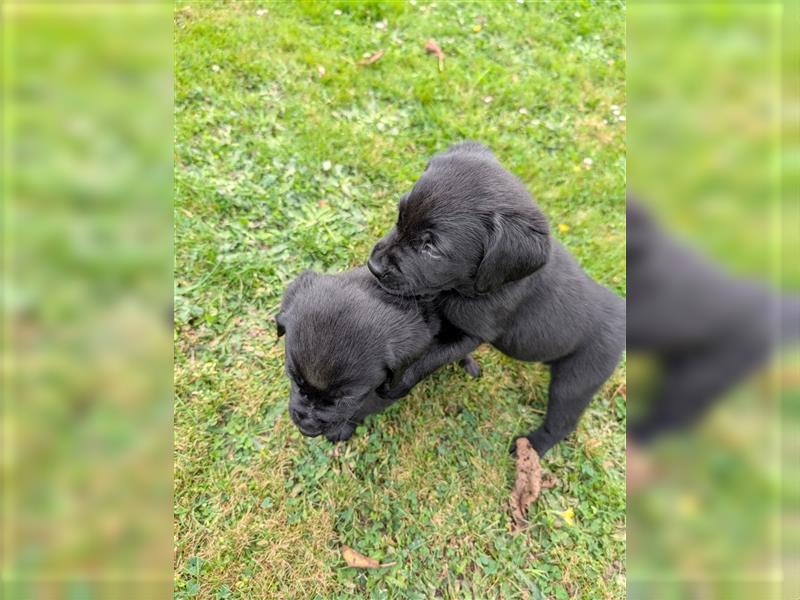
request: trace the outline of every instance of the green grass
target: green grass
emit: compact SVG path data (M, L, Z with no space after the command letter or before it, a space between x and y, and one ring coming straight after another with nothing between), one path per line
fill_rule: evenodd
M176 598L433 597L624 598L625 592L624 368L602 390L573 435L549 454L544 466L559 480L532 509L530 529L512 536L506 507L515 469L506 451L513 436L540 424L546 401L546 369L510 360L487 348L477 354L485 375L474 382L450 365L385 413L371 418L336 452L326 440L302 438L287 416L288 382L283 373L283 345L275 340L272 319L285 285L305 267L335 272L363 263L372 244L394 222L396 198L414 182L431 154L467 137L487 143L505 165L525 181L553 223L553 229L593 277L624 295L625 124L611 107L624 107L624 9L620 3L527 3L458 4L418 2L414 4L283 3L178 6L175 19L176 103L175 494ZM347 569L339 553L342 543L396 566L373 571ZM427 39L435 38L447 56L443 72L423 47ZM358 66L362 56L383 48L386 54L374 65ZM576 515L572 525L560 515L571 507Z

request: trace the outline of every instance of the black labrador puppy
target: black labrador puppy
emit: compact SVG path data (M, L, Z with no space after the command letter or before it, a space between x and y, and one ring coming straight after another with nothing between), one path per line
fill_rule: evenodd
M395 295L431 298L443 318L465 334L448 346L439 346L404 371L384 394L388 399L405 396L416 383L439 366L467 354L486 341L514 359L547 363L551 373L548 407L544 424L526 436L540 457L572 431L593 396L614 371L625 346L625 301L591 279L557 240L551 238L547 221L522 183L502 167L488 148L468 141L433 157L412 190L400 200L397 224L374 246L367 267L384 290Z
M286 288L276 320L278 337L286 336L285 366L291 382L289 411L292 419L305 436L325 435L330 442L349 439L357 426L366 416L380 411L392 404L393 400L379 396L374 392L407 366L432 351L440 354L439 346L457 345L462 334L438 317L430 303L391 295L380 288L365 267L361 267L341 274L328 275L305 271ZM461 359L465 370L476 378L479 373L478 365L466 352L452 359Z

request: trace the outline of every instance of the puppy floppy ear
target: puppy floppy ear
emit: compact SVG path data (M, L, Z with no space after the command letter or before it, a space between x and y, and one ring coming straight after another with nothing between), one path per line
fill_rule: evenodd
M290 309L293 302L297 296L310 286L311 282L317 275L314 271L306 270L300 274L297 278L288 285L283 295L280 309L275 318L277 337L279 338L285 334L287 321L289 317Z
M545 217L534 205L528 211L511 214L495 215L485 248L483 258L476 273L475 288L478 293L484 293L495 290L505 284L518 280L531 274L543 266L548 260L550 248L549 228Z

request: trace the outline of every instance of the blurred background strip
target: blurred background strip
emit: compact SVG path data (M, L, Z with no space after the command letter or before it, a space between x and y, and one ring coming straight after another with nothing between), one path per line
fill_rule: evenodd
M157 4L4 2L2 7L3 69L3 180L2 244L3 278L2 510L1 518L2 598L168 598L172 588L172 367L171 344L172 294L172 92L171 7Z
M628 4L628 289L629 383L628 504L628 594L630 598L797 598L798 486L799 375L800 286L797 136L797 12L795 3L637 3Z

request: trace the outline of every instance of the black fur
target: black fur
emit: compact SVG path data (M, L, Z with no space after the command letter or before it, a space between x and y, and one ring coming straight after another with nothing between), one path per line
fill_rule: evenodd
M512 358L547 363L552 370L546 419L540 428L527 435L540 457L572 431L594 394L614 371L625 345L625 301L588 277L565 248L549 235L548 222L522 183L499 164L491 152L482 145L467 141L433 157L413 189L399 203L398 223L374 247L367 266L381 286L390 293L433 298L441 316L465 333L456 345L429 352L403 373L398 384L385 394L398 398L454 354L470 352L482 342L488 342Z
M325 435L330 441L347 440L363 418L390 405L394 400L387 395L382 398L375 393L380 386L391 387L395 373L403 371L428 351L436 351L443 344L449 349L458 346L461 333L438 317L428 302L386 294L363 267L336 275L326 275L306 271L287 287L276 322L278 336L286 335L286 371L292 383L290 395L290 416L303 433L308 436ZM465 370L477 377L477 364L464 352L453 356L452 360L462 359Z

